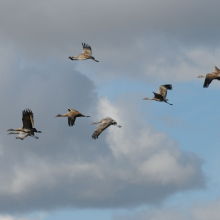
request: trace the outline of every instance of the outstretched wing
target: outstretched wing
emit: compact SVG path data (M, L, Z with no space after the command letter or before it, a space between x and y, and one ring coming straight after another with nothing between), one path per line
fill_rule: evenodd
M68 108L68 111L71 112L69 113L74 115L81 114L80 112L74 109L70 108Z
M167 89L172 90L172 85L170 84L166 84L168 85L162 85L159 87L158 94L161 94L162 95L164 99L166 99L167 91Z
M82 43L83 48L83 52L82 53L87 55L90 56L92 55L92 51L91 46L87 45L89 44Z
M172 85L171 84L167 84L165 85L161 85L164 87L168 90L172 90Z
M105 121L104 122L98 125L95 130L92 136L93 139L98 139L98 136L107 128L111 125L111 124Z
M33 114L31 110L29 109L25 109L27 110L23 110L22 113L23 128L30 129L32 129L34 127L34 123Z
M32 126L33 128L34 126L34 118L33 114L34 113L30 114L30 118Z
M216 73L220 73L220 69L218 69L215 65L214 67L214 71L212 72Z
M68 122L69 126L73 126L75 123L76 117L78 117L82 115L79 111L69 108L68 111L69 111L68 118Z
M69 126L73 126L75 124L76 116L72 115L68 116L68 124Z
M206 88L208 88L209 84L213 81L212 80L216 78L217 77L212 74L206 74L206 76L203 87Z
M162 101L164 101L164 99L162 95L157 93L153 92L156 99L158 99Z

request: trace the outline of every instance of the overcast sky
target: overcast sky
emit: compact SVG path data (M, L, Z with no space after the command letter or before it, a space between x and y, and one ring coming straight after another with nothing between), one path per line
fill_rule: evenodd
M219 116L218 94L220 86L218 81L213 82L208 89L203 89L203 80L196 77L213 71L215 65L220 67L220 60L218 18L220 2L216 0L176 1L172 0L142 1L121 0L117 1L84 0L78 1L71 0L61 1L56 0L38 1L5 1L0 2L0 64L1 72L0 89L1 111L0 160L0 220L45 220L69 218L87 219L91 216L98 220L148 219L157 220L162 218L166 220L179 219L201 220L210 218L217 219L219 208L219 161L219 134L218 130ZM22 110L29 108L34 112L36 129L42 131L38 140L29 137L22 141L15 139L16 135L7 135L6 129L20 127L22 122ZM173 106L153 101L143 101L143 97L152 97L152 91L157 92L159 85L170 83L174 86L167 97ZM91 123L107 116L115 119L123 128L112 126L103 132L96 141L91 138L96 126ZM93 50L93 55L100 63L91 60L81 61L72 61L66 58L78 55L82 50L81 41L91 45ZM67 118L56 118L56 114L65 114L68 108L76 109L91 118L77 118L75 125L69 128Z

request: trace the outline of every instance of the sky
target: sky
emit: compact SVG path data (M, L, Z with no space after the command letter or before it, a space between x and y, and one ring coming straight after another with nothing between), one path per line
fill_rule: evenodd
M220 47L218 20L220 2L216 0L196 0L192 1L156 0L127 0L95 1L83 0L11 1L2 0L0 4L0 75L1 129L0 142L0 220L58 220L62 219L131 220L177 220L194 220L219 219L220 211L220 177L219 146L220 134L218 130L219 118L219 97L220 83L214 80L207 89L203 88L204 79L197 76L212 72L215 66L219 67ZM22 122L22 110L29 108L34 112L35 127L42 132L38 140L28 137L23 141L15 139L16 135L7 135L6 129L20 127ZM112 117L122 128L111 126L101 134L96 141L91 138L96 126L91 124L105 117ZM172 106L160 102L143 100L144 97L153 97L152 91L157 92L159 85L172 84L173 89L168 91L167 97ZM99 63L92 60L80 61L71 61L68 57L78 55L82 50L82 42L91 45L94 57ZM65 114L68 108L74 108L90 118L77 118L74 127L69 127L67 118L56 118L56 114Z

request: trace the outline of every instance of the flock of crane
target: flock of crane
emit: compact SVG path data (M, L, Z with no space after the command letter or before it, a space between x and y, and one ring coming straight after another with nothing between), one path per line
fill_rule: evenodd
M22 111L22 118L23 126L17 129L10 129L6 130L11 132L7 134L17 134L19 135L15 138L18 139L22 140L25 138L29 136L38 139L38 137L33 133L42 133L41 131L37 131L37 130L34 126L34 119L33 112L29 109L27 109ZM116 124L118 123L110 117L106 117L98 122L94 122L91 124L98 124L92 136L93 139L97 139L100 134L107 128L112 125L114 125L120 128L121 128L121 126ZM167 94L167 90L172 90L172 86L171 84L167 84L165 85L161 85L159 88L158 93L154 92L153 91L154 97L152 98L148 98L146 97L142 100L153 100L166 103L170 105L173 105L169 103L167 103L168 99L166 99ZM88 44L82 43L83 48L83 52L76 57L70 56L69 55L69 59L74 60L84 60L91 59L97 62L100 62L92 56L92 50L90 46ZM89 117L91 116L86 116L82 114L78 111L71 108L68 108L68 112L63 115L59 114L55 117L68 117L68 124L69 126L73 126L77 117ZM203 86L204 88L208 88L209 84L215 79L220 80L220 69L218 69L215 65L213 73L207 73L205 77L201 75L196 78L205 78L204 84ZM17 132L12 132L12 131L16 131Z

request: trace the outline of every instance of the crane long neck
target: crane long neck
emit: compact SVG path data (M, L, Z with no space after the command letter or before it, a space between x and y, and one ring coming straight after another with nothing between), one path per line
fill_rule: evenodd
M57 117L68 117L68 113L61 115L57 115Z
M100 122L94 122L94 124L98 124L102 122L103 121L98 121Z
M19 129L10 129L10 131L22 131L22 128L17 128Z
M147 98L146 100L155 100L155 97L151 98Z

